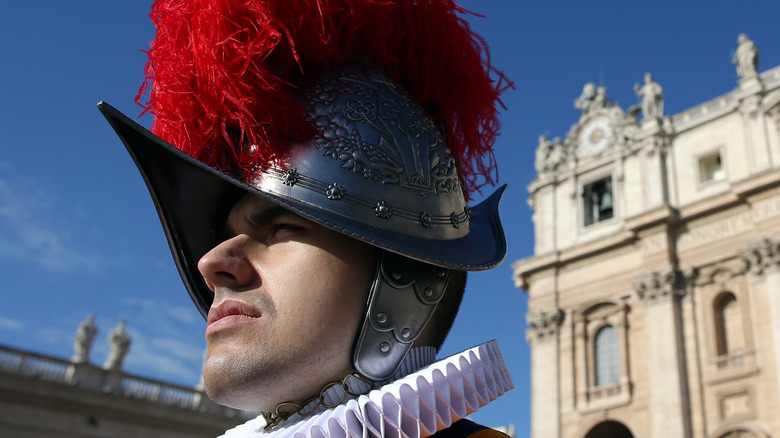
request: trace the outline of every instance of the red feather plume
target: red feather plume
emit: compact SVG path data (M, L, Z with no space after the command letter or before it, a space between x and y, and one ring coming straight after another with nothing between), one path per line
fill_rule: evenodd
M146 78L137 98L139 102L149 93L144 108L155 115L153 133L200 160L217 167L238 166L246 170L283 158L289 141L306 138L311 132L291 96L287 78L304 73L306 66L335 63L345 54L377 62L424 107L429 109L434 120L443 120L450 149L457 162L468 194L495 180L497 173L492 148L499 130L497 109L502 91L513 85L490 64L487 43L472 31L461 15L467 12L452 0L155 0L150 13L158 32L147 55ZM249 151L241 151L236 144L257 145Z

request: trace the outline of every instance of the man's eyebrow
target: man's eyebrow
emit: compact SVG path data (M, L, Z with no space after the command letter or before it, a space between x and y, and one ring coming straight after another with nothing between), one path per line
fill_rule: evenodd
M277 205L264 209L256 210L247 215L243 215L237 219L242 221L247 217L251 225L256 226L262 225L270 222L277 218L286 214L295 214ZM237 235L238 233L231 223L230 214L227 219L219 231L218 239L220 242Z
M254 225L262 225L268 223L281 216L288 214L295 214L288 210L283 208L279 206L274 206L269 208L253 212L249 216L250 221Z

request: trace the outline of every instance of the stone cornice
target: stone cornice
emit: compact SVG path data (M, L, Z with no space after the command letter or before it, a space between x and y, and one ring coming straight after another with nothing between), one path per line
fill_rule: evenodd
M548 269L558 267L614 248L621 247L636 241L636 233L629 231L622 230L610 235L575 246L563 251L557 251L516 261L512 266L514 272L513 276L516 287L523 290L527 290L528 286L528 277L538 272L542 272Z
M685 206L678 209L667 205L642 214L626 219L623 229L612 235L599 239L584 242L561 251L555 251L519 260L512 265L514 273L515 286L520 289L527 290L529 277L535 274L546 270L564 266L567 264L592 255L635 242L641 238L642 230L662 224L677 227L697 218L740 205L750 206L749 197L753 194L774 187L780 179L780 168L768 170L741 181L733 183L732 190Z
M771 91L780 85L780 66L759 74L760 80L755 82L762 86L750 87L742 87L696 106L676 115L671 118L675 133L686 131L713 120L731 113L740 109L751 112L756 99L747 99L751 96Z
M635 232L641 230L665 223L672 223L676 221L678 217L678 211L667 204L662 206L642 213L631 217L626 218L625 223L626 228Z
M735 194L741 198L744 198L755 192L767 189L777 185L778 180L780 180L780 168L773 168L762 172L754 174L749 177L739 181L732 183L732 189Z

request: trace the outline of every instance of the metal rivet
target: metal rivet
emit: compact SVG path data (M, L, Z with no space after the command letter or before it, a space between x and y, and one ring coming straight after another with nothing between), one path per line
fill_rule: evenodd
M288 170L283 178L283 183L286 185L291 187L295 185L299 180L300 175L298 173L296 168L293 168Z
M411 334L411 330L408 328L404 328L401 333L402 337L405 339L409 338Z
M325 192L327 197L331 200L339 200L343 198L345 194L346 190L343 186L338 183L334 183L329 185Z
M383 200L377 203L375 207L375 212L376 216L385 219L389 219L392 214L392 207Z
M438 273L439 277L444 277L446 274L447 273L443 270L439 270Z
M390 349L390 344L386 342L382 342L380 345L380 351L383 353L387 353Z
M433 290L429 287L425 287L423 292L426 297L431 297L433 294Z
M379 313L378 315L377 313L377 320L379 323L383 323L387 322L388 319L387 314L383 313Z
M430 228L433 224L433 217L431 213L423 211L419 214L419 219L422 225L426 228Z

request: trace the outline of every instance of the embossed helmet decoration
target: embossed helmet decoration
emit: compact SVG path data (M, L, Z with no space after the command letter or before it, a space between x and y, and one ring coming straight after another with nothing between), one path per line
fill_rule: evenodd
M215 235L233 204L248 191L328 227L386 250L381 257L355 348L355 369L373 380L391 376L431 316L448 285L448 270L480 270L494 268L505 257L506 245L497 207L503 188L477 206L467 207L467 193L492 180L494 165L491 149L498 127L495 105L505 84L491 80L492 69L483 54L486 48L458 14L464 12L450 0L383 2L348 0L276 2L199 0L183 4L173 0L156 0L151 12L159 33L152 45L143 94L151 87L146 108L156 116L151 133L103 102L98 105L130 151L153 197L181 276L195 304L205 317L214 298L197 269L197 261L217 243Z

